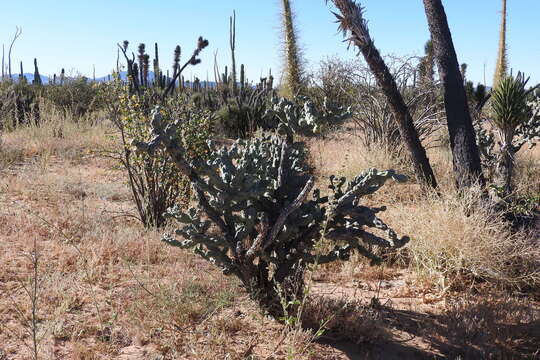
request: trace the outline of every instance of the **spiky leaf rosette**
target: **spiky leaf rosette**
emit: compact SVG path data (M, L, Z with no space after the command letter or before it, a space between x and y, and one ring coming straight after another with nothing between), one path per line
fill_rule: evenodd
M527 101L528 93L526 89L527 81L521 72L516 77L508 76L502 79L492 93L492 98L491 102L494 115L494 122L498 128L504 131L507 129L514 129L526 119L527 115Z

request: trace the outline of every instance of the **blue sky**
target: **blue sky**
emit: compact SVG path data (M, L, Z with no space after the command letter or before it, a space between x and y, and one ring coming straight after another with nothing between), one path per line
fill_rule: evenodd
M214 52L218 50L218 64L222 67L229 63L230 55L228 44L228 17L235 8L237 15L237 62L246 64L248 78L255 80L271 68L276 75L280 71L279 0L22 0L4 2L2 9L3 15L0 24L0 42L8 46L16 25L22 26L23 34L14 46L12 71L17 72L19 60L23 61L26 72L33 72L32 59L37 56L41 74L59 73L61 68L91 76L95 64L97 77L109 73L116 64L116 43L128 39L134 47L142 41L152 50L154 41L160 44L161 65L170 65L174 46L179 43L186 55L191 52L199 35L208 38L211 44L202 55L203 64L187 71L186 76L213 77ZM483 81L485 64L487 84L491 82L497 47L501 0L444 0L459 61L469 63L468 77L476 82ZM365 8L372 36L383 54L406 55L420 55L429 36L421 0L363 0L362 4ZM347 48L337 30L333 17L323 0L296 0L292 2L296 11L300 40L310 66L316 67L320 60L328 56L337 55L347 59L355 57L356 52ZM537 23L540 12L540 0L508 0L508 37L510 66L531 76L533 82L540 82L540 28Z

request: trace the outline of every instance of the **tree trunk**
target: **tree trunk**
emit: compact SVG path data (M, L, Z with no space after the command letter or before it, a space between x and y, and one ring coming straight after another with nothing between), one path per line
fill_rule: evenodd
M485 183L481 167L480 158L464 85L446 16L441 0L424 0L424 6L434 47L435 55L444 90L444 99L455 174L458 188L469 187L478 182L483 185Z
M341 16L337 15L341 30L346 31L350 31L352 35L349 40L360 49L371 71L374 75L378 83L389 102L397 124L401 137L405 144L413 163L415 174L419 182L435 188L437 187L437 182L425 150L421 143L410 112L406 105L394 79L371 38L367 27L367 23L363 17L363 10L352 0L332 0L341 13Z

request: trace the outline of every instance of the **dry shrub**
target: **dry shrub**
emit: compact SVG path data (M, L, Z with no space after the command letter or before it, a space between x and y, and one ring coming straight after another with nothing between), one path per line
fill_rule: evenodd
M429 154L440 182L441 195L431 194L425 195L412 176L409 185L387 186L368 200L389 205L384 217L392 227L411 236L411 243L399 254L402 261L430 284L439 285L441 289L449 289L457 285L472 284L461 280L480 280L521 289L540 289L540 255L538 230L514 230L501 213L495 211L481 196L479 191L475 190L459 195L454 188L451 154L446 148L430 149ZM335 138L313 140L309 143L311 159L318 172L320 182L325 182L326 175L332 173L349 176L367 167L390 168L406 173L407 164L400 162L382 146L366 148L355 135L337 134ZM538 178L540 171L538 163L539 153L535 149L521 151L517 166L517 188L522 193L537 194L540 189ZM352 265L359 262L352 259Z
M407 204L395 205L387 211L388 221L396 228L411 235L411 242L401 253L403 260L425 278L440 285L444 290L469 283L462 280L484 280L521 289L530 288L538 289L540 285L540 254L538 236L524 230L513 232L501 213L495 212L481 197L479 192L474 191L464 194L448 193L440 195L429 195Z

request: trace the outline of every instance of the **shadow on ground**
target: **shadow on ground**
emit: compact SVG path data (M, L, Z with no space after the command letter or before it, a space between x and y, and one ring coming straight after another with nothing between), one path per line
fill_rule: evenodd
M320 298L311 302L310 309L315 316L307 320L315 321L310 324L320 324L320 316L328 316L333 311L335 315L329 323L327 332L319 341L345 353L349 359L488 359L540 359L540 309L532 305L528 299L521 300L511 299L464 299L454 300L437 314L430 314L404 310L398 310L385 306L367 306L352 302Z

